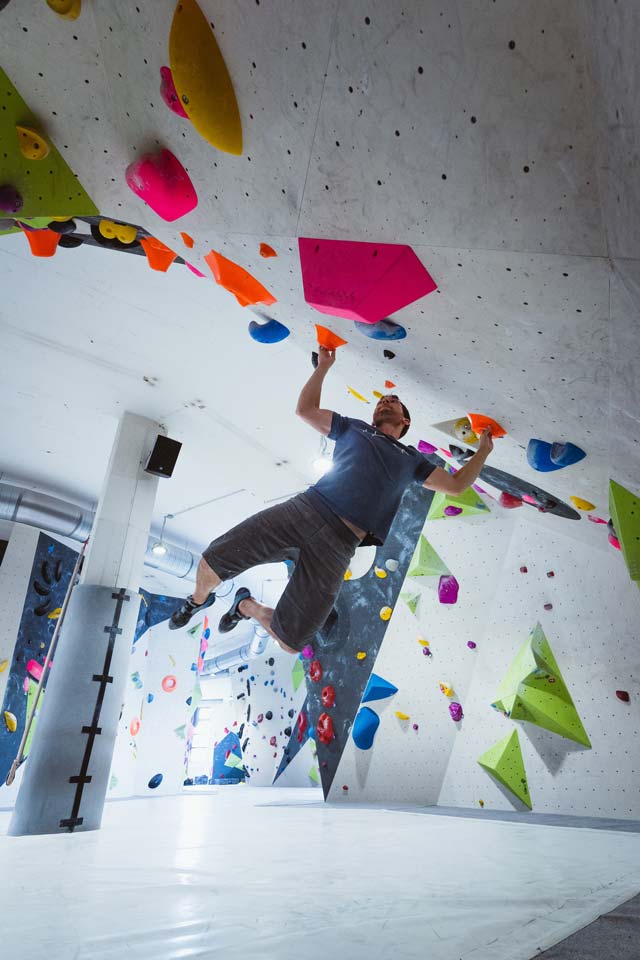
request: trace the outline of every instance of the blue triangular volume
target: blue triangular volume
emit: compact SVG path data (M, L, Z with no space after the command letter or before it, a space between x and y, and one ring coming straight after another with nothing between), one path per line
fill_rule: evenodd
M378 714L369 707L362 707L356 716L352 730L352 736L355 744L359 749L364 750L370 749L373 743L380 721Z
M562 464L555 464L551 459L551 446L548 442L537 439L530 439L527 448L526 454L529 465L535 470L539 472L551 472L562 468Z
M550 456L552 463L559 467L564 467L572 465L580 461L586 457L586 453L579 447L569 442L564 443L553 443L551 447Z
M398 692L398 688L390 682L379 676L372 673L370 677L362 699L363 703L387 698Z

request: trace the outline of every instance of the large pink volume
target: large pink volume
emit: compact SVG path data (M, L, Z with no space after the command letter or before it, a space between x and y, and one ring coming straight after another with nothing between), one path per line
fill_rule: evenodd
M303 281L305 300L320 312L371 324L378 322L403 307L434 291L437 285L411 248L403 245L306 238L299 238L299 251Z
M166 148L155 153L145 155L127 167L125 176L127 184L133 192L148 204L155 213L165 220L171 222L185 215L195 208L198 202L197 194L188 174L178 159Z

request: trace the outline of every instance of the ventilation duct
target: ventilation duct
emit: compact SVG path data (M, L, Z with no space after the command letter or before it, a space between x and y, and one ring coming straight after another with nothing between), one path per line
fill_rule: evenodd
M81 542L87 539L92 529L94 511L42 493L6 483L0 481L0 520L27 524ZM152 554L152 547L158 538L149 536L145 558L145 565L180 579L194 581L200 556L163 539L163 543L166 547L166 555L160 556Z

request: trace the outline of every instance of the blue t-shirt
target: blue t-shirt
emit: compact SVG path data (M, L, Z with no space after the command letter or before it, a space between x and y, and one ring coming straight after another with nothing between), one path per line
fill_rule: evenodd
M329 438L336 441L333 456L333 467L308 490L317 495L335 513L368 532L361 544L382 544L388 533L407 485L414 481L422 484L435 468L413 446L407 446L363 421L342 416L334 412Z

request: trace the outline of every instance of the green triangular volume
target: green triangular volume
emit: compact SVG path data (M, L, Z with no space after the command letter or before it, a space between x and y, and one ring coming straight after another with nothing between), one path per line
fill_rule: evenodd
M499 687L495 707L503 712L513 720L527 721L587 747L592 747L544 632L538 623L516 655Z
M9 184L19 191L23 199L23 206L19 213L20 219L39 217L51 218L57 216L96 216L99 211L61 155L51 141L41 122L37 120L4 71L0 67L0 155L2 159L1 183ZM36 160L26 159L20 151L16 129L17 124L30 128L45 136L50 146L50 152L46 157Z
M470 487L458 496L450 496L440 492L436 492L433 498L427 517L427 521L440 519L449 518L444 509L449 506L460 508L462 513L457 516L469 516L487 512L490 510L479 495Z
M531 809L532 809L525 769L517 730L514 729L511 733L495 744L480 757L477 762L488 771L504 786Z
M640 497L635 495L614 481L610 479L609 494L609 509L624 560L628 569L630 578L635 581L640 581Z
M407 576L412 577L421 577L450 575L450 571L423 534L419 538L409 569Z

